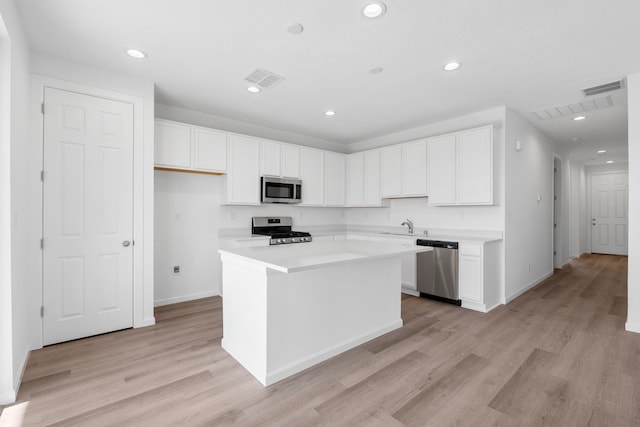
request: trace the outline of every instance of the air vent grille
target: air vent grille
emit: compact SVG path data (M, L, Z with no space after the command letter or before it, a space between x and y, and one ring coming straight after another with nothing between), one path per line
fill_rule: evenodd
M611 82L604 84L584 89L583 88L583 92L585 96L591 96L599 94L624 88L624 80L620 80L618 81Z
M546 108L532 113L540 120L544 120L577 114L584 113L590 111L612 107L613 104L611 96L607 96L603 97L595 98L576 103Z
M284 79L284 78L276 74L266 70L258 68L244 79L249 82L257 85L263 88L270 88L272 87Z

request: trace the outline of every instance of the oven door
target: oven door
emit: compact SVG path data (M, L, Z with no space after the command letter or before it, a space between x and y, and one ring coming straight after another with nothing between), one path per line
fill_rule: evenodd
M301 201L299 195L301 192L301 181L293 179L286 179L270 177L262 177L261 180L261 203L282 203L287 204L300 203Z

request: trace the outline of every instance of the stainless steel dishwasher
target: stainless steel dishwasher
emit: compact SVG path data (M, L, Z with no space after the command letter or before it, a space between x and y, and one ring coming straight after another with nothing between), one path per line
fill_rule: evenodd
M429 298L457 305L461 305L461 300L459 299L458 280L458 242L418 239L416 245L432 247L433 251L426 252L417 254L417 289L421 297Z

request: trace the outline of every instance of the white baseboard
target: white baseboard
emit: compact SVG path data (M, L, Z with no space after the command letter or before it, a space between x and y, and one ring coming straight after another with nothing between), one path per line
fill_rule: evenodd
M640 333L640 323L636 323L626 322L625 327L626 331L637 333Z
M151 326L155 325L155 317L147 317L149 318L144 318L141 323L137 324L134 325L134 328L137 328Z
M514 294L506 298L506 303L508 303L512 301L539 284L553 275L553 271L550 272L531 282L527 285L521 290L520 290Z
M220 296L219 291L209 291L193 294L187 295L155 300L153 305L156 307L188 301L209 297L216 296Z
M16 401L17 393L15 390L8 390L4 391L0 391L0 405L8 405L13 403Z
M401 291L403 293L410 295L419 297L420 295L418 291L414 289L402 286Z

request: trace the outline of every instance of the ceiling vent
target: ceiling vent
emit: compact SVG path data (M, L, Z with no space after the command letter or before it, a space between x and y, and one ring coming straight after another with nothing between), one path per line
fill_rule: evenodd
M594 98L577 103L559 106L545 108L545 109L533 112L533 113L538 119L542 120L584 113L590 111L612 107L613 103L610 95L604 97Z
M258 68L245 78L245 80L258 86L262 88L270 88L272 87L284 79L284 78L264 69Z
M601 85L588 88L582 90L585 96L591 96L607 92L616 90L621 89L625 87L624 83L624 79L618 81L606 83Z

